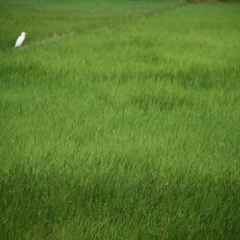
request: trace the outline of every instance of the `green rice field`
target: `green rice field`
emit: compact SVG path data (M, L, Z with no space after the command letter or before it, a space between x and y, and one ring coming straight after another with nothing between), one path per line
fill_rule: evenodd
M0 240L86 240L90 239L105 240L202 240L240 240L240 2L216 2L190 3L185 1L109 0L44 0L40 1L20 0L0 1ZM17 37L24 31L28 33L22 47L14 48Z

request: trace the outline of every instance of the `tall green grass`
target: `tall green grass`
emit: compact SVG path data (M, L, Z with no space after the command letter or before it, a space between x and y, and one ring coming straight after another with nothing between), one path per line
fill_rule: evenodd
M1 4L0 96L0 208L0 239L238 239L240 235L240 191L239 154L240 139L239 135L240 105L239 94L240 80L240 34L239 3L188 4L180 2L140 1L77 1L55 2L14 1ZM30 32L22 48L14 49L14 42L21 31Z

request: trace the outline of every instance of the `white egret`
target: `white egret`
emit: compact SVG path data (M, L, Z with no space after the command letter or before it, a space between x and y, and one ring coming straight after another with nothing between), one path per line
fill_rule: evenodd
M16 42L15 47L20 47L25 39L26 35L25 31L24 33L23 31L20 36L18 38Z

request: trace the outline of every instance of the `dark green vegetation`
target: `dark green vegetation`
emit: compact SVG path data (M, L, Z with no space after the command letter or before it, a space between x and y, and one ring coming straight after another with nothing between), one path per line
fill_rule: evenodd
M240 239L240 93L240 5L236 3L221 3L189 4L182 2L138 1L43 1L12 1L8 3L1 0L0 5L0 206L0 239L174 239ZM28 32L28 37L21 49L14 49L15 40L22 30Z

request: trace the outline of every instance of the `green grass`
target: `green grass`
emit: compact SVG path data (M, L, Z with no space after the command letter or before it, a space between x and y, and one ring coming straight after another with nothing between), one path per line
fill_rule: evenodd
M240 239L240 96L240 41L240 3L222 3L188 4L184 2L138 1L72 1L22 1L0 2L0 177L0 239L189 239ZM15 40L22 30L28 32L28 37L21 48L14 49Z

